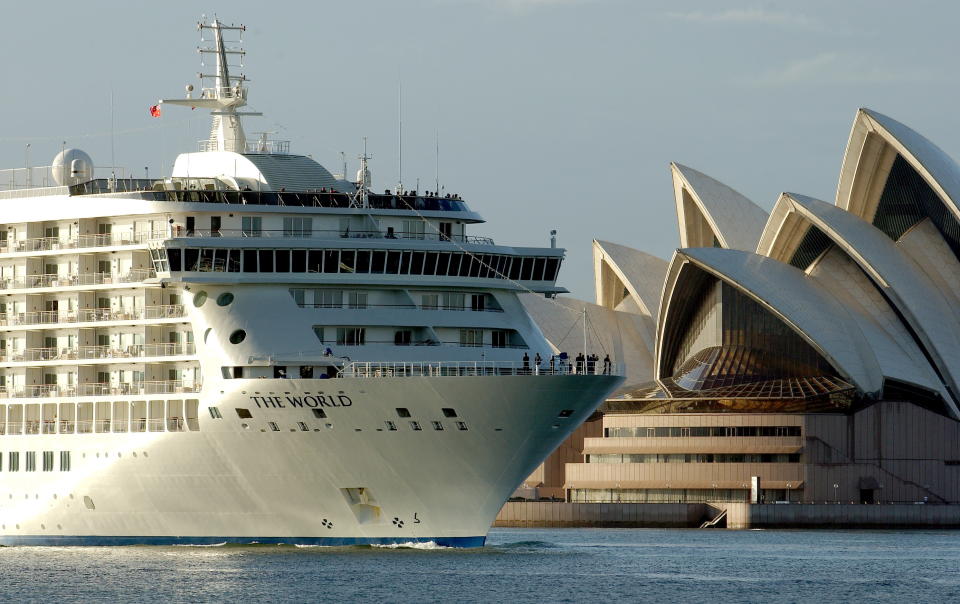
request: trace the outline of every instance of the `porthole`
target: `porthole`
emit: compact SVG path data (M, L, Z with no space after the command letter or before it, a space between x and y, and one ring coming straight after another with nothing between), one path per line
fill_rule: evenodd
M224 292L217 297L216 302L219 306L226 306L230 304L234 299L234 295L229 292Z
M199 308L204 304L207 299L208 295L206 291L200 290L194 294L193 301L194 306Z
M208 327L204 332L203 339L204 343L207 343L208 338L211 332L212 332L212 328Z
M231 333L229 337L229 341L233 344L238 344L244 341L247 333L243 330L236 330Z

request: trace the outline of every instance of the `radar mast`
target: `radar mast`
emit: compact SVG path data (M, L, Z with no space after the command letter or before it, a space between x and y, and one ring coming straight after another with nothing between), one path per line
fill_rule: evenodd
M200 143L200 151L230 151L244 154L246 150L246 138L241 122L241 116L258 116L263 114L256 112L241 112L237 110L247 104L247 88L242 85L248 80L245 75L231 75L227 55L245 55L243 48L228 48L224 36L224 32L233 31L242 32L246 29L244 25L225 25L215 18L209 25L201 21L198 26L202 36L204 30L210 30L214 33L213 47L202 47L197 49L200 54L214 54L216 58L216 69L214 74L198 73L201 83L201 92L199 98L192 98L193 85L186 85L187 97L183 99L160 99L159 104L167 103L175 105L207 108L211 110L212 122L209 139ZM203 87L204 80L213 78L213 87Z

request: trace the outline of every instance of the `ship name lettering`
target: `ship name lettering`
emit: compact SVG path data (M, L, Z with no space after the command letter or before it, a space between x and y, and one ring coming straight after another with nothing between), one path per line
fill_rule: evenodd
M250 400L256 404L258 408L268 407L277 408L287 408L282 402L280 397L260 396L250 396Z

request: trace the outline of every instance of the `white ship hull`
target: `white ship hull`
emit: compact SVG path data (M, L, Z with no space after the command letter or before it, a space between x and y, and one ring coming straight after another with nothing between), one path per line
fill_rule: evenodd
M491 522L510 493L597 405L621 379L613 376L486 376L478 377L409 377L320 380L237 380L216 400L201 400L222 410L223 419L201 418L199 432L68 435L58 437L57 447L73 449L73 468L69 474L39 472L8 473L5 477L7 497L0 499L0 514L4 524L0 544L281 543L338 545L432 541L446 545L481 546ZM43 446L41 436L8 436L10 447L29 450ZM365 503L351 502L348 489L362 489ZM321 393L336 406L321 406L311 397ZM458 418L444 418L441 408L455 408ZM408 408L411 418L397 418L396 407ZM235 408L249 409L253 418L240 419ZM310 405L324 409L327 418L316 418ZM410 421L418 421L423 430L413 431ZM389 431L386 421L395 422L397 431ZM574 411L569 417L558 417L564 409ZM435 430L432 421L442 422L443 431ZM457 429L455 421L465 422L467 430Z

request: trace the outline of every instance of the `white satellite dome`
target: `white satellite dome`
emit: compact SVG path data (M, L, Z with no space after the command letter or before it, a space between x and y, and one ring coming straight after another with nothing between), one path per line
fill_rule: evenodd
M75 185L93 179L94 171L94 165L90 156L80 149L68 148L57 154L52 163L51 168L52 177L57 184L63 186Z

